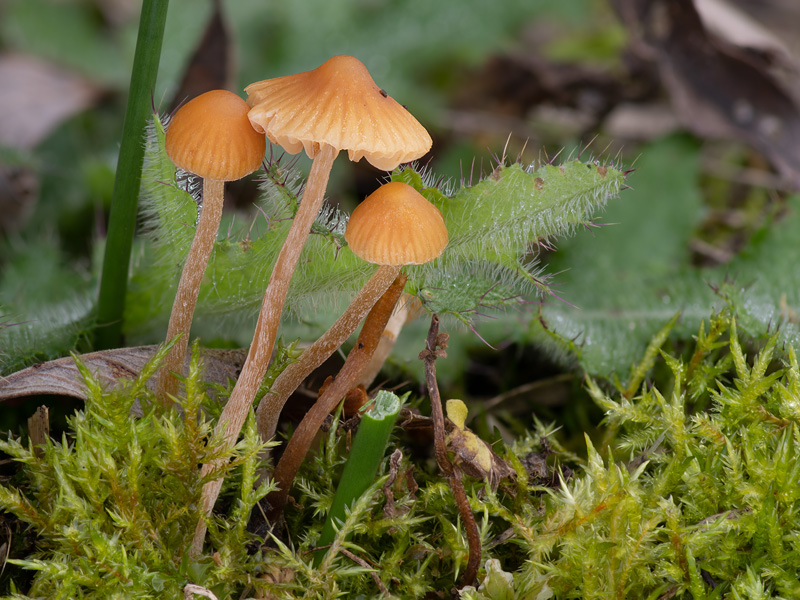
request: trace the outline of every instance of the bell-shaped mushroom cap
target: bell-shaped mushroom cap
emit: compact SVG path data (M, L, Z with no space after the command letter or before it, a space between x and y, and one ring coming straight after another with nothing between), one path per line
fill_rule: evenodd
M332 58L314 70L254 83L246 87L248 105L252 107L249 117L255 128L265 133L273 143L280 144L288 153L297 154L303 147L310 158L314 158L322 144L328 144L337 150L348 149L350 161L358 161L363 157L376 167L383 170L392 170L400 164L420 158L431 148L432 142L429 134L409 112L376 85L364 65L353 56L341 55Z
M448 242L448 233L440 211L412 187L402 182L391 182L382 186L370 195L353 211L346 229L345 238L351 250L362 259L376 264L389 265L423 264L440 256Z
M241 178L257 169L263 159L266 147L264 136L253 128L246 116L250 108L241 97L227 90L213 90L200 95L185 104L176 112L169 125L166 135L166 153L177 166L205 178L223 181L233 181Z

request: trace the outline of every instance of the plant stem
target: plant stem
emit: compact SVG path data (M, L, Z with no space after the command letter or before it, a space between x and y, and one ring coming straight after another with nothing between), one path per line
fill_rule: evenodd
M318 339L301 354L297 361L287 366L276 379L271 388L270 393L263 397L256 412L257 427L263 441L267 441L274 435L280 414L290 395L301 385L304 380L347 340L368 312L399 274L400 268L393 266L381 266L363 287L339 319Z
M391 392L381 390L375 398L373 410L363 414L326 521L317 543L320 547L329 545L334 540L337 526L344 522L347 517L347 510L370 487L382 459L397 416L402 404L399 398ZM319 566L328 549L322 548L315 553L314 562L315 566Z
M445 436L444 415L435 372L435 361L440 356L446 356L444 349L446 345L446 340L439 337L439 317L435 313L431 319L431 323L426 341L426 348L419 356L425 363L426 384L429 391L432 409L431 413L434 432L434 450L437 463L444 474L449 477L452 473L452 465L447 455ZM443 346L441 350L437 349L439 345Z
M325 419L357 381L378 345L381 335L406 282L406 276L401 273L371 309L354 346L337 376L326 386L316 402L307 413L294 432L273 474L273 479L278 488L266 496L270 506L268 517L273 523L282 510L287 500L293 480L313 441L315 436Z
M330 145L323 145L314 159L299 208L274 266L264 298L251 345L241 373L221 414L215 429L216 434L223 433L226 448L233 447L267 370L292 275L314 220L319 212L332 166L338 151ZM203 515L210 515L223 483L221 478L206 484L202 490ZM206 529L205 521L201 519L198 523L190 551L193 556L197 556L202 548ZM202 466L201 476L207 475L218 463L209 463Z
M444 357L447 340L446 334L439 334L439 315L433 314L426 342L426 349L419 354L425 365L426 382L431 400L434 435L435 455L440 468L447 477L466 530L469 550L467 566L460 583L460 588L475 583L479 567L482 551L479 531L464 488L460 469L452 464L447 455L443 410L435 370L435 362L438 357Z
M166 407L172 404L168 396L177 394L178 386L178 379L172 372L182 375L189 339L189 335L201 283L214 245L222 214L224 189L224 181L205 178L203 182L203 202L197 229L181 275L168 326L166 340L169 341L179 335L183 336L171 348L160 368L156 391L157 399Z
M97 350L121 346L123 318L132 243L136 224L137 207L144 153L143 137L146 125L152 110L152 94L155 87L169 0L143 0L127 107L115 179L97 306L97 327L95 331L94 345Z

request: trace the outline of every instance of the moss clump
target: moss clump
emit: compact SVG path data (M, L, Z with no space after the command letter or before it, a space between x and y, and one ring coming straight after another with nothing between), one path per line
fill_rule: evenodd
M180 410L159 410L145 384L166 352L166 347L151 360L136 380L113 390L104 390L76 357L87 389L86 407L68 420L68 430L60 442L50 441L36 449L13 438L0 442L0 449L23 464L20 487L0 486L0 506L37 532L36 551L30 557L8 561L36 572L26 597L69 598L178 598L188 582L211 589L221 598L243 586L260 561L247 550L254 537L245 529L253 506L268 490L266 484L254 489L259 451L263 448L252 421L226 463L228 513L211 524L214 553L191 559L185 554L200 516L199 501L203 481L197 466L220 456L220 442L212 434L213 424L205 416L212 403L205 391L196 351L186 383L186 397L180 400ZM135 401L144 409L141 419L130 416Z
M461 597L476 600L571 598L800 598L798 541L800 370L793 348L780 348L774 338L762 342L752 356L745 353L731 316L722 313L701 329L692 348L680 353L660 350L669 337L661 331L626 383L611 385L588 381L589 394L606 412L607 440L587 443L588 455L583 463L561 449L552 428L540 426L508 448L493 447L514 467L517 479L504 481L496 491L480 479L466 478L465 487L480 528L485 566L475 587L462 589ZM155 362L131 386L104 393L85 372L90 397L85 408L70 421L69 439L46 445L42 458L13 439L1 447L22 463L21 485L0 488L0 504L38 533L37 553L15 563L36 572L28 597L177 597L188 582L213 590L219 598L320 598L348 597L445 598L466 566L467 544L449 488L429 462L409 461L405 434L398 432L377 479L351 507L334 538L334 549L318 567L313 566L314 551L347 455L348 427L331 427L317 452L302 467L286 517L286 530L260 537L247 532L246 524L266 485L254 489L259 444L250 426L225 469L230 473L224 510L211 522L208 553L191 562L184 553L194 531L200 487L197 466L217 453L211 424L200 410L207 402L195 360L181 407L196 420L148 408L139 420L128 416L134 399L150 400L143 383ZM654 364L668 375L653 385L644 374ZM549 453L547 477L542 477L540 459ZM574 470L553 468L553 460Z

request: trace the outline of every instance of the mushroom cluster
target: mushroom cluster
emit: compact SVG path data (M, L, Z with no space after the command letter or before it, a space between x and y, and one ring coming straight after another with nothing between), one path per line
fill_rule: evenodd
M292 275L314 220L319 213L333 162L341 149L348 150L351 161L365 158L379 169L392 170L402 163L418 159L430 149L432 142L426 131L407 110L374 83L365 66L354 57L342 55L331 58L315 70L252 84L246 88L250 109L248 116L254 128L292 154L304 149L313 161L299 207L272 271L262 304L251 345L240 375L217 424L217 432L222 433L228 446L233 446L267 370ZM206 484L203 493L203 510L207 515L212 510L223 481L217 479ZM200 521L192 547L193 554L200 551L205 533L205 521ZM201 474L207 475L216 465L206 463Z
M382 186L365 199L352 213L345 234L345 238L351 251L365 261L380 265L378 269L363 287L342 316L328 331L304 351L296 361L286 367L273 384L271 394L265 395L257 409L257 425L262 438L267 441L275 432L279 415L290 395L311 372L318 367L347 340L362 319L398 276L402 266L427 263L441 255L448 241L448 233L441 213L410 185L392 181Z
M294 477L309 449L314 437L326 418L348 391L356 386L378 347L383 332L405 284L405 275L400 272L403 266L427 263L440 256L448 243L448 233L441 213L418 192L405 183L393 182L384 185L370 195L353 211L344 236L354 254L367 261L380 265L375 275L367 282L357 298L377 295L381 300L365 308L370 312L356 344L339 373L328 388L324 386L317 401L296 428L273 474L277 490L267 495L272 517L283 509ZM304 361L305 351L297 363L308 373L328 357L314 356L320 363L312 365ZM351 331L339 343L343 342Z

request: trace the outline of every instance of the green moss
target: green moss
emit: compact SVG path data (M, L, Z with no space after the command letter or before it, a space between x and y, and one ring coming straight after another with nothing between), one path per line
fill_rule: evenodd
M516 481L506 481L495 491L479 480L467 478L464 484L484 542L479 586L463 591L463 597L478 600L568 598L798 598L800 482L799 429L800 366L792 348L779 346L777 336L758 342L750 353L737 336L736 322L725 312L701 327L693 346L678 353L659 350L672 323L668 323L623 384L587 380L591 398L605 410L607 436L600 451L587 437L585 461L562 451L553 428L533 423L533 430L510 447L493 446L516 469ZM48 443L41 458L15 438L0 444L23 468L16 487L0 486L0 505L38 534L34 554L11 561L36 573L27 597L176 597L188 582L212 589L220 598L257 597L298 598L375 597L385 589L392 598L423 598L431 591L452 589L465 566L469 550L449 488L430 462L410 459L409 438L398 428L386 454L399 450L391 465L385 458L375 480L349 508L334 540L337 552L315 569L312 558L348 453L349 427L331 426L318 451L302 466L286 516L287 531L253 535L246 526L267 486L255 486L260 445L250 422L224 470L228 474L225 497L211 523L206 553L193 562L184 555L199 515L198 464L220 454L203 407L210 407L195 358L181 408L198 419L183 419L177 411L157 413L143 383L156 367L153 361L135 383L106 392L83 370L89 396L85 410L76 414L62 443ZM550 453L546 476L524 469ZM650 380L654 361L666 367L669 377ZM136 399L145 407L144 417L134 419L128 414Z
M266 485L254 488L256 468L261 447L252 418L241 441L229 455L229 461L219 472L227 473L226 502L228 509L222 520L212 520L210 531L215 552L191 559L185 554L200 516L199 501L203 481L199 476L198 465L221 455L222 442L211 434L213 424L204 416L211 402L205 391L196 350L187 382L187 393L178 410L161 411L152 404L153 397L144 385L167 350L161 350L134 381L117 389L104 391L76 356L88 393L85 408L69 419L69 429L60 442L49 441L38 455L32 446L12 437L0 442L0 449L22 464L23 477L19 487L0 486L0 506L37 532L36 551L23 559L11 558L11 563L36 572L27 597L70 598L150 598L179 597L186 582L214 589L222 597L247 581L246 566L256 567L246 549L253 536L245 530L252 508L268 490ZM130 416L135 403L144 409L141 419Z

